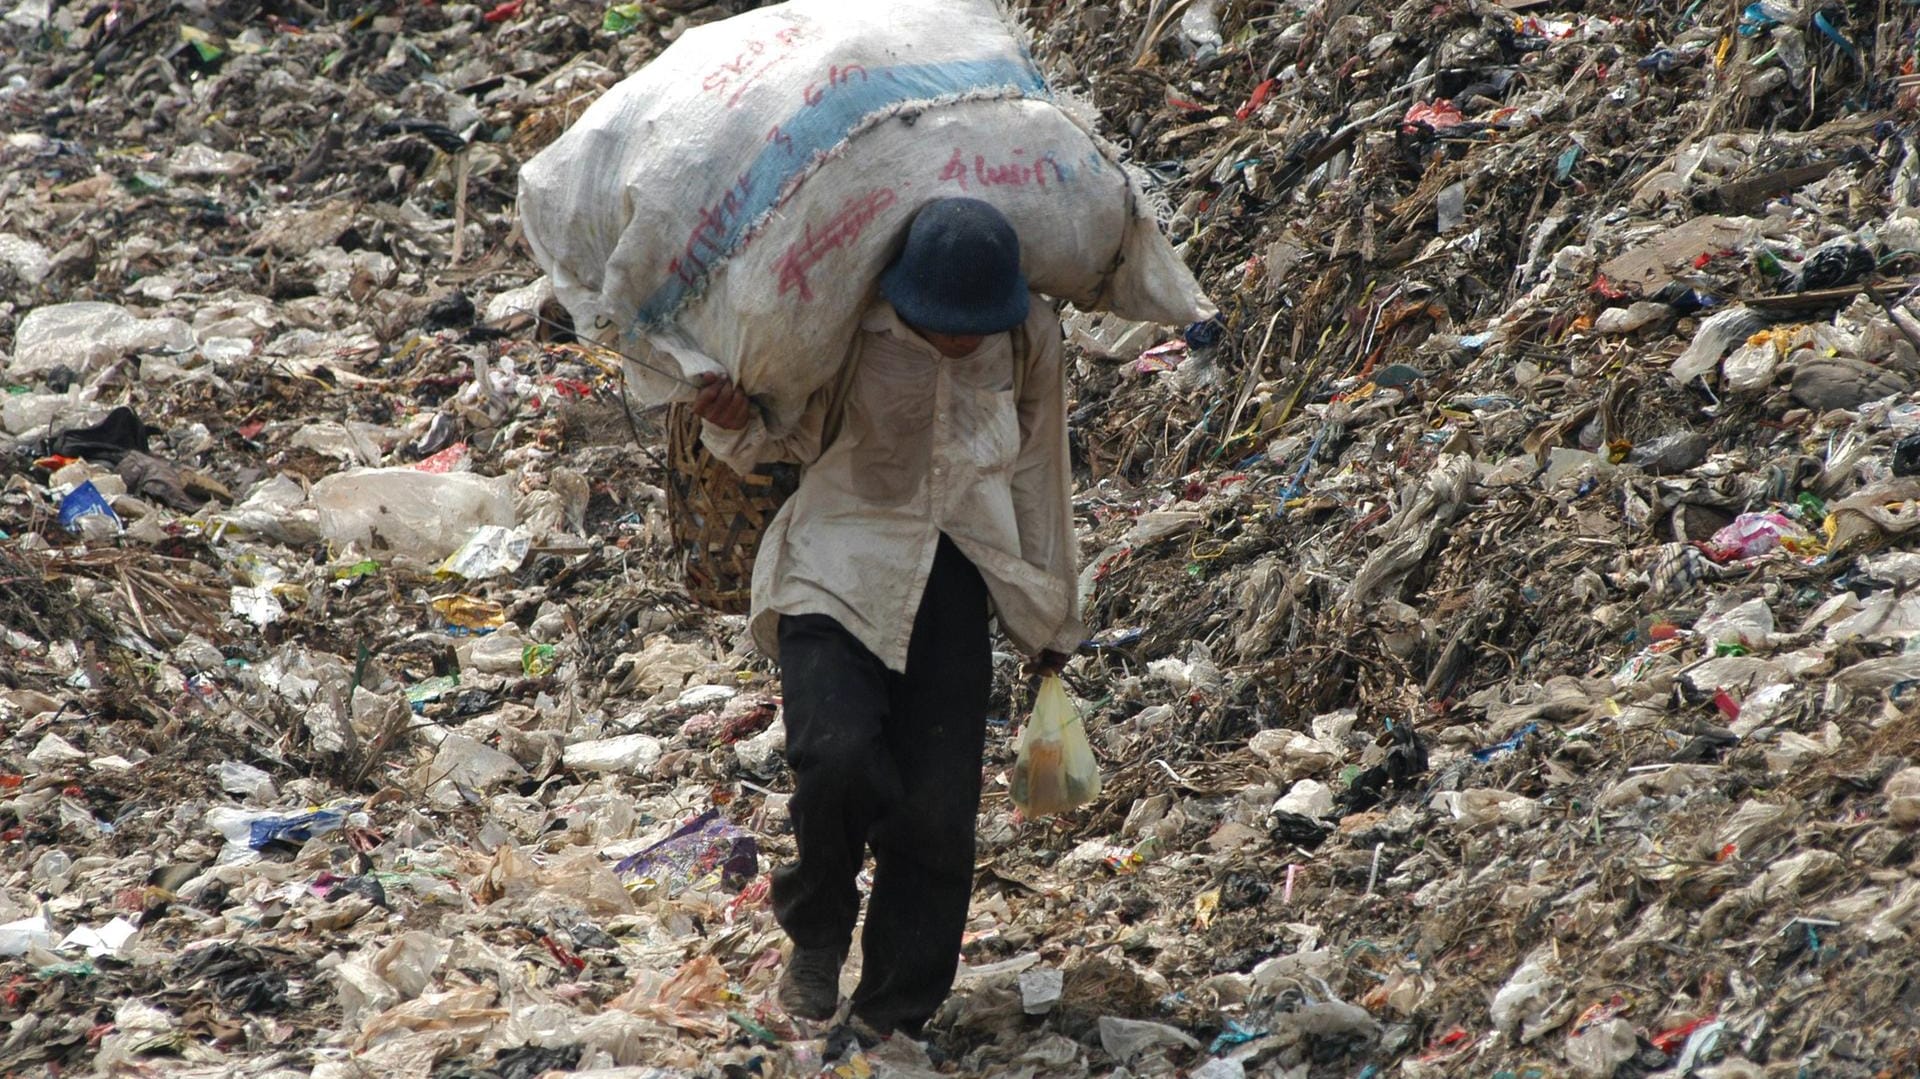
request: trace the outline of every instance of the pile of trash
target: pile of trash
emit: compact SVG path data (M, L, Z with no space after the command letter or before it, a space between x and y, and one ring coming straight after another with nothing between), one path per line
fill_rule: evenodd
M1920 226L1913 11L1857 5L1169 0L1025 4L1036 55L1060 89L1088 99L1152 181L1170 236L1222 311L1218 321L1173 327L1070 314L1074 444L1090 642L1066 672L1104 772L1100 798L1064 817L1021 820L1007 791L1013 740L1031 702L1017 656L1001 655L974 902L958 987L926 1037L864 1047L786 1018L772 1000L783 941L767 907L767 868L791 855L776 671L747 647L742 624L687 601L668 534L658 415L627 407L618 357L578 342L515 232L515 173L602 92L686 30L746 6L692 2L52 4L11 5L0 76L0 618L0 1069L270 1076L926 1076L1870 1076L1912 1073L1920 911L1920 551Z

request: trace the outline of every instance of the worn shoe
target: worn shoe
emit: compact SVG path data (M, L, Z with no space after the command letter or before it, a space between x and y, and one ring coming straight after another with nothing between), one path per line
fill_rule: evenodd
M844 955L836 950L825 948L806 948L795 946L780 981L778 999L783 1009L792 1016L817 1021L830 1020L837 1010L839 1001L839 977Z

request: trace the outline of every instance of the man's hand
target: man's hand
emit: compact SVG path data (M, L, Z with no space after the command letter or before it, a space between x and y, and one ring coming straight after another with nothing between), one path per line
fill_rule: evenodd
M701 388L692 405L692 411L705 421L727 430L740 430L746 426L751 416L751 405L749 399L728 376L707 373L700 376Z

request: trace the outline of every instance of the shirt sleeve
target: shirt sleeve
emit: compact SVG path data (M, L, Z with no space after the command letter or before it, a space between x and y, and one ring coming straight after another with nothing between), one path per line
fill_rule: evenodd
M1063 346L1060 322L1047 305L1043 316L1029 320L1029 356L1014 359L1027 364L1017 405L1022 442L1011 485L1023 560L1055 577L1069 598L1068 616L1043 646L1070 655L1086 637L1079 608L1077 542L1072 513L1072 478L1067 436ZM1036 296L1036 308L1047 303Z
M762 463L785 462L809 465L821 454L826 419L831 403L833 388L831 384L815 392L789 430L772 431L758 408L752 410L747 424L736 431L702 421L702 441L712 454L742 475Z

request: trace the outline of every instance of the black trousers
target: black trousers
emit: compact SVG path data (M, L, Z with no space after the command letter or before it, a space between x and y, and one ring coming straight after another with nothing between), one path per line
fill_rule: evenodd
M848 950L858 914L856 879L871 844L876 868L863 936L863 972L852 1001L857 1015L877 1028L914 1031L939 1008L955 977L972 884L986 714L991 682L988 594L979 572L943 535L913 628L906 674L890 671L834 618L817 615L782 616L779 627L788 759L797 776L790 807L799 860L773 872L772 899L776 918L798 947Z

